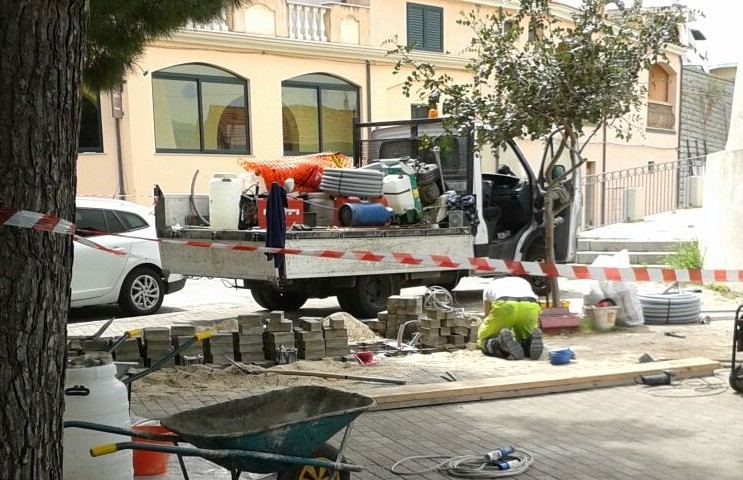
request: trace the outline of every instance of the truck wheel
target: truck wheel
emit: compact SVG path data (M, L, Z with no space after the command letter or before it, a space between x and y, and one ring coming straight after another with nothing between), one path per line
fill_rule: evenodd
M272 310L295 311L302 307L308 298L308 295L297 292L280 292L274 289L268 288L252 288L251 293L255 301L262 307L268 310Z
M354 287L342 290L337 296L341 308L359 318L374 318L380 312L387 308L387 300L390 296L399 294L400 290L400 285L395 276L391 275L375 275L358 277Z
M530 283L535 294L539 296L545 296L548 294L549 286L549 278L545 276L524 276L523 278L527 280ZM525 261L534 262L546 262L546 255L544 250L544 246L538 245L533 245L525 257ZM536 240L538 243L540 240Z
M281 480L350 480L351 476L350 471L335 471L332 478L324 467L317 467L310 465L295 465L285 471L279 474L278 479ZM346 462L345 458L338 460L338 450L328 443L322 445L310 455L310 458L334 461Z

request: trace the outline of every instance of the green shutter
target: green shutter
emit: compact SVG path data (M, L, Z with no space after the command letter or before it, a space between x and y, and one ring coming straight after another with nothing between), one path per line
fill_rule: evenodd
M420 49L424 47L424 10L422 6L411 4L407 4L407 45Z
M443 52L443 8L407 3L407 44L414 47L415 49L439 52Z
M443 11L439 8L429 8L424 11L424 42L423 42L425 50L440 52L443 51L442 45L443 41L443 27L442 23Z

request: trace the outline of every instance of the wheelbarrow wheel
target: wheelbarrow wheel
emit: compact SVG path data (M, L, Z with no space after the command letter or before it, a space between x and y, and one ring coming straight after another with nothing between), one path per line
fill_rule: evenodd
M350 471L335 471L332 479L329 475L327 469L310 465L295 465L278 476L278 480L350 480ZM336 461L338 454L338 450L331 445L326 443L321 446L311 454L310 458ZM345 459L338 459L338 461L345 462Z

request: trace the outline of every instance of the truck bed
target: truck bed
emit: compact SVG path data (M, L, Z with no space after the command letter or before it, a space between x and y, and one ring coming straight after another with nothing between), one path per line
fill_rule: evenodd
M352 228L318 227L311 231L286 231L286 248L310 250L365 251L376 253L417 253L451 255L470 254L473 250L473 237L468 228L412 227L358 227ZM273 281L277 281L277 273L273 263L262 253L239 251L216 248L197 248L169 243L160 243L161 263L169 272L192 276ZM316 278L403 272L408 273L438 271L441 267L401 265L393 263L334 259L292 255L287 255L285 272L286 279ZM212 230L207 227L179 226L185 223L187 209L182 208L184 202L172 202L169 209L167 196L164 210L158 205L158 238L189 240L202 240L246 246L265 246L266 229L236 230Z

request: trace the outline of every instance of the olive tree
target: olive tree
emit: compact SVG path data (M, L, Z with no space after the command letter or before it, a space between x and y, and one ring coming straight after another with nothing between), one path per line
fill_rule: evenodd
M471 57L465 68L472 76L467 82L456 82L451 75L438 72L435 65L417 60L414 45L398 45L393 38L389 54L398 59L393 72L406 75L402 90L406 96L417 95L434 103L440 100L446 128L463 134L472 130L474 124L479 124L477 140L483 146L496 147L510 138L544 139L556 131L557 145L545 145L546 162L539 176L546 194L543 220L545 229L545 261L555 263L554 232L556 215L571 205L571 198L563 184L587 159L582 154L589 141L603 125L609 125L619 138L630 139L648 90L640 81L640 75L654 63L668 61L664 52L669 44L678 43L678 25L685 21L687 12L680 4L654 10L643 9L640 0L628 5L621 1L585 0L573 12L570 19L557 18L549 0L520 0L509 10L501 7L496 13L484 14L478 10L462 13L458 23L471 29L473 36L462 54ZM574 167L558 173L553 168L563 155L571 155L576 161ZM560 299L555 278L550 280L553 303Z

